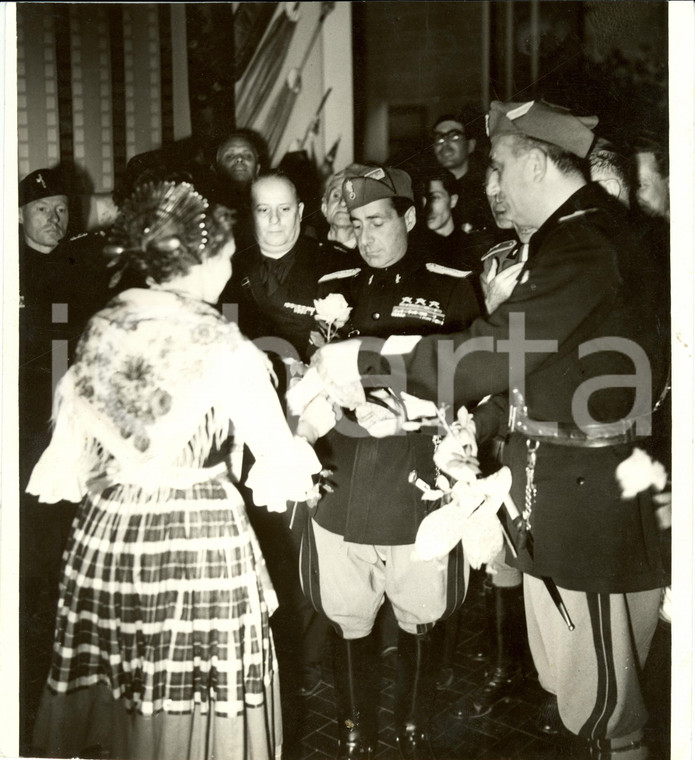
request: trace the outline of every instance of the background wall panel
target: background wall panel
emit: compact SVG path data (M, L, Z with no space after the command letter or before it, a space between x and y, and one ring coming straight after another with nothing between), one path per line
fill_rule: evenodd
M190 135L190 114L187 84L185 16L180 5L166 6L166 15L161 4L35 3L19 3L17 7L18 121L19 178L38 168L57 165L74 166L75 188L81 192L110 192L131 156L161 147L164 137L179 139ZM162 30L165 35L166 71L162 72ZM164 111L162 100L162 80L166 91ZM171 22L160 25L162 15Z

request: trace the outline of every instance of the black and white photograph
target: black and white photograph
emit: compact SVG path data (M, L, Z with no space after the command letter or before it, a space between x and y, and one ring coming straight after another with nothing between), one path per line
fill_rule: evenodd
M23 2L1 4L3 98L2 405L0 532L0 757L109 760L670 760L692 758L693 341L695 12L691 3L656 0L503 0L314 2L155 3Z

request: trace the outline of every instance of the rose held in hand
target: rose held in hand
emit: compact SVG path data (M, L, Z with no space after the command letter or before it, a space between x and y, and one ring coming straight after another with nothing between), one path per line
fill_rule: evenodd
M315 312L315 318L321 328L328 343L338 330L346 324L353 307L349 307L346 300L342 294L332 293L323 298L314 300Z

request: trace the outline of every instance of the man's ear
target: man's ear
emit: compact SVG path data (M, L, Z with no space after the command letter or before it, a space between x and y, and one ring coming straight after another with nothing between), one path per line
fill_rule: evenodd
M301 221L303 214L304 207L304 203L303 202L299 202L298 207L299 216L299 220Z
M597 183L610 195L616 198L620 197L622 186L620 181L614 177L609 177L596 180Z
M530 177L532 181L540 181L546 176L548 168L548 157L545 152L538 148L533 148L529 150L528 155L527 168L530 173Z
M23 225L23 208L21 207L19 207L18 212L18 219L19 223Z
M477 142L475 138L472 138L467 141L468 145L468 153L469 155L473 153L475 149Z
M450 197L450 208L453 209L457 204L459 199L459 195L457 194L452 194Z
M414 205L408 208L405 213L404 216L407 231L410 232L414 227L416 223L417 219L416 211Z

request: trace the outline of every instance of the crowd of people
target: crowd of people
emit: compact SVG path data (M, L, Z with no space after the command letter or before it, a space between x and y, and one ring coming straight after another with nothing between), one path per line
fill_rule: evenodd
M668 156L655 142L620 149L598 135L597 120L542 101L494 103L486 116L487 136L470 137L471 121L462 114L444 114L431 128L431 154L409 165L351 163L325 179L319 195L307 197L305 176L269 167L261 135L238 128L216 147L209 164L135 156L114 196L119 214L106 230L70 235L67 187L56 169L40 168L20 181L20 469L22 626L28 628L36 604L56 605L55 638L40 705L24 691L24 735L30 753L48 757L279 758L283 754L282 700L316 693L331 645L340 759L371 758L379 751L377 657L396 649L395 720L400 756L417 760L436 758L429 726L433 690L448 688L471 569L483 569L490 644L485 679L452 709L452 720L486 716L519 682L526 645L548 700L539 707L539 723L547 732L568 731L586 741L587 758L641 760L648 757L640 676L660 617L668 621L670 495ZM275 651L280 642L295 654L292 682L283 679ZM506 473L512 486L498 491Z

